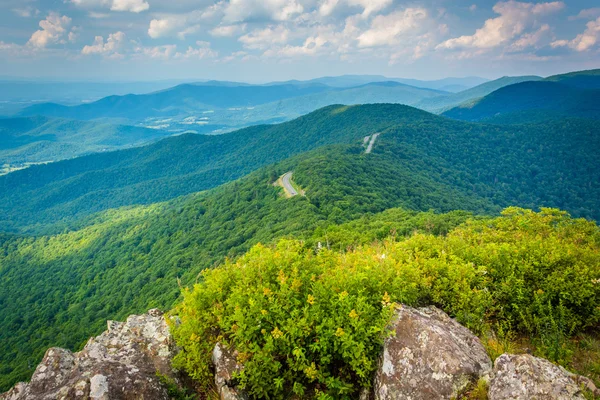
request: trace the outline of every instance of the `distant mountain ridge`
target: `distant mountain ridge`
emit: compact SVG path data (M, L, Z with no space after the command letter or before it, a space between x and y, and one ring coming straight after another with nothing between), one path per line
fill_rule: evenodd
M158 129L154 129L90 121L80 121L68 120L38 116L0 119L0 164L14 164L18 165L43 162L55 161L101 151L108 151L145 144L171 135L172 133Z
M316 82L293 84L289 83L274 85L250 85L188 84L144 95L110 96L92 103L75 106L65 106L51 103L39 104L26 108L20 112L20 116L40 115L81 120L106 119L142 126L167 125L168 129L176 131L194 131L198 133L217 133L256 124L284 122L329 105L336 104L398 103L412 105L420 100L447 94L439 90L419 88L397 82L382 81L363 84L353 87L332 87Z
M291 85L265 86L223 86L192 84L184 84L156 92L141 95L109 96L92 103L69 107L50 103L35 105L27 108L19 114L24 116L39 115L78 119L115 118L141 119L153 116L174 116L183 113L191 113L201 110L209 110L213 108L220 108L252 106L286 98L324 91L329 89L324 85L314 85L302 87Z
M410 161L415 174L437 164L431 158L434 152L445 162L430 173L438 179L444 173L449 180L458 164L462 170L482 170L469 179L456 180L456 185L466 184L472 191L486 175L485 184L476 191L484 198L494 198L501 206L524 200L512 190L511 171L515 162L537 164L539 155L525 150L544 141L547 152L563 144L567 131L576 142L579 160L590 160L599 156L595 153L600 146L600 127L592 121L542 124L528 127L504 127L455 121L406 106L386 104L359 106L330 106L284 124L257 126L218 136L184 135L166 139L152 145L134 149L92 155L61 162L36 166L0 177L0 216L11 216L0 221L3 229L20 230L38 224L54 223L60 219L79 218L104 209L136 204L146 204L208 189L238 178L258 168L322 146L362 143L364 136L393 131L400 142L393 148ZM524 206L535 204L554 205L588 216L595 215L589 203L594 196L581 198L574 192L557 192L555 186L563 183L552 181L558 167L564 173L575 169L569 159L551 164L546 171L523 164L519 167L523 182L519 181L519 192L529 184L529 179L543 179L544 194ZM497 156L496 151L506 151L513 155L502 164L493 168L484 161ZM573 182L590 176L587 170L571 177ZM514 136L525 143L513 150ZM469 151L481 146L477 158ZM504 176L499 182L497 176Z
M582 71L561 75L553 76L540 81L523 82L505 86L481 98L446 111L444 115L452 118L470 121L485 121L497 123L524 123L569 117L600 119L600 69L590 71Z
M349 87L358 86L370 83L381 82L397 82L416 87L436 90L449 91L444 88L452 88L457 91L463 90L485 83L488 79L477 77L452 78L452 77L435 80L424 80L404 78L393 78L380 75L343 75L339 76L332 76L317 78L305 81L298 81L298 80L282 82L283 83L319 83L334 87Z
M508 85L528 81L535 81L543 79L543 78L536 76L517 76L515 77L504 77L491 81L487 82L469 89L456 93L429 99L425 99L418 102L415 106L431 112L440 113L448 109L484 96L498 89Z
M0 228L17 234L0 233L0 316L4 329L0 329L0 388L7 388L19 380L27 379L48 346L65 346L77 350L95 332L105 329L105 320L139 309L170 306L180 296L180 285L193 285L202 270L239 255L256 243L268 244L275 238L294 236L316 249L318 242L342 249L357 243L340 232L340 225L361 219L357 229L369 225L375 238L437 232L442 234L466 219L470 212L481 214L497 213L503 206L559 207L579 217L600 219L600 170L596 167L600 154L600 123L583 119L567 119L527 125L505 126L458 121L394 103L353 106L330 106L281 125L257 126L218 136L182 135L139 148L91 155L23 170L0 177ZM306 195L287 198L273 183L288 171ZM416 210L462 210L443 217L432 212L417 215ZM407 256L433 251L427 238L422 249L411 249ZM364 138L378 133L371 151L367 155ZM523 249L525 256L540 249L538 241L534 246ZM501 257L513 258L495 244ZM383 220L376 215L383 210L387 214ZM53 233L47 236L30 235L38 232ZM369 255L382 259L380 250ZM436 251L434 257L448 257Z

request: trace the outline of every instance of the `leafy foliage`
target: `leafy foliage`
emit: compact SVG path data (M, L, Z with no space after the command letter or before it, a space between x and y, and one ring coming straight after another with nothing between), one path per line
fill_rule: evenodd
M153 307L169 309L179 296L178 280L185 285L193 283L202 270L218 263L226 256L236 257L258 242L269 243L274 239L290 235L316 242L328 242L333 246L349 246L385 237L394 229L398 236L415 231L443 233L465 220L470 213L455 212L445 215L404 210L391 210L381 215L363 215L369 211L376 212L405 203L404 199L388 195L385 187L381 186L369 195L383 198L375 208L363 202L330 215L326 199L320 200L318 206L308 197L283 198L280 189L270 185L275 179L295 164L290 160L280 165L266 168L243 179L210 191L192 195L165 203L108 211L89 219L79 229L48 236L34 237L6 235L0 238L0 326L0 362L3 366L0 385L5 388L17 380L26 379L48 346L60 346L75 349L83 345L88 337L103 331L106 319L121 319L132 313L139 313ZM438 198L430 197L420 200L426 210L435 207ZM365 227L355 234L353 225L334 225L361 217L355 224ZM309 187L316 192L326 193L319 186L328 182L316 182ZM398 188L409 184L399 179L390 183Z
M173 326L174 335L182 351L176 358L176 365L187 370L192 377L206 383L210 379L209 358L216 341L235 347L245 368L238 376L239 384L256 398L286 398L290 391L300 396L313 392L317 398L355 398L360 387L369 386L394 303L414 305L437 305L471 329L481 332L487 324L510 323L516 331L544 340L544 332L539 329L539 321L550 322L548 309L539 308L539 304L547 304L553 309L560 309L561 320L569 329L560 331L569 335L599 326L600 318L600 231L594 223L570 218L566 213L547 208L538 213L518 208L508 208L500 218L472 220L454 230L446 237L418 234L398 242L390 240L344 252L308 247L301 242L285 240L272 247L258 245L235 262L229 261L217 268L203 271L202 282L184 292L184 301L174 309L182 323ZM553 345L545 343L542 347L551 351Z

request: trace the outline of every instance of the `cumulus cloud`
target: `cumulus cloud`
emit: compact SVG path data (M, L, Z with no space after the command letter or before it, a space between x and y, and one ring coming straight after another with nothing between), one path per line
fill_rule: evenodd
M204 41L196 41L196 47L189 46L185 53L178 53L174 56L177 58L184 58L188 59L193 58L197 59L214 58L218 56L218 53L211 48L211 43Z
M33 7L29 6L22 8L16 8L12 10L14 13L21 17L26 18L36 16L38 16L40 12L39 10Z
M368 47L388 45L393 45L402 40L404 35L419 29L424 21L428 18L428 13L426 9L422 8L408 8L402 11L397 11L387 15L380 15L374 18L371 23L370 29L364 32L357 38L359 47Z
M177 47L176 45L164 45L160 46L156 46L148 47L138 46L134 48L134 51L138 57L141 56L148 58L155 59L161 59L166 60L171 58L175 56Z
M119 52L125 41L125 34L120 31L119 31L109 35L105 42L103 36L96 36L93 44L84 46L81 52L84 55L101 55L108 58L121 58L124 56Z
M148 35L153 38L159 38L163 36L166 36L172 33L177 29L182 28L185 24L185 18L168 17L161 19L155 19L151 20L148 31Z
M77 38L78 39L80 31L81 31L81 27L76 26L72 28L68 35L68 41L72 43L76 42Z
M198 32L201 28L201 24L193 24L187 25L194 19L184 15L173 15L175 16L170 16L160 19L152 19L148 30L148 35L153 39L164 37L175 36L182 40L189 35Z
M577 15L569 17L569 20L585 19L587 20L594 19L598 17L600 17L600 7L596 8L582 9Z
M250 49L265 49L274 45L287 43L288 39L290 35L290 31L282 25L280 25L273 27L272 26L262 29L258 29L240 37L238 40L242 43L245 48Z
M41 29L33 33L26 45L39 49L45 48L48 44L64 43L63 36L67 33L69 25L71 24L71 18L65 16L61 16L57 13L52 12L43 20L38 23Z
M202 10L197 10L184 14L175 14L163 15L150 21L148 32L149 36L154 39L163 37L176 36L183 39L190 34L194 33L201 29L203 24L208 22L218 16L221 6L217 4Z
M243 33L246 29L247 24L235 24L233 25L220 25L216 27L209 31L210 35L217 37L231 37L238 34Z
M549 24L544 24L537 30L533 32L527 33L523 35L513 43L511 45L508 50L511 51L522 51L528 48L539 48L542 43L548 44L548 41L545 41L545 39L549 39L551 31Z
M319 7L318 11L321 16L328 16L334 13L335 11L345 7L355 7L362 8L362 16L367 17L385 9L393 3L393 0L325 0Z
M70 0L70 2L78 6L83 7L107 7L114 11L120 11L138 13L148 10L150 7L148 2L144 0Z
M227 22L238 22L262 20L284 21L288 20L304 11L304 5L296 0L230 0L224 9L224 20Z
M560 47L568 47L579 52L588 51L598 43L600 42L600 16L596 20L588 22L585 30L582 34L578 34L573 40L558 40L551 43L551 46L555 48Z
M142 0L113 0L110 9L114 11L128 11L138 13L149 9L149 5L146 1Z
M473 35L467 35L447 40L437 46L438 49L488 49L503 45L522 34L536 22L538 17L558 11L565 7L563 2L531 3L512 1L500 2L495 5L492 10L501 16L486 20L482 28L477 29Z
M315 36L305 39L303 44L298 46L288 45L280 48L276 48L268 49L264 54L265 56L270 57L284 57L286 58L299 56L304 55L316 55L328 42L324 36Z

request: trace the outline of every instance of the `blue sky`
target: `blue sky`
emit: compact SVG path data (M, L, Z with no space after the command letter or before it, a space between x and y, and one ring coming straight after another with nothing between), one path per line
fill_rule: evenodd
M547 75L574 70L600 68L600 3L595 0L573 0L542 2L441 0L408 1L386 0L97 0L0 0L0 75L65 79L146 80L163 79L215 79L258 82L296 78L303 79L326 75L371 74L425 79L475 75L492 78L504 75L538 74Z

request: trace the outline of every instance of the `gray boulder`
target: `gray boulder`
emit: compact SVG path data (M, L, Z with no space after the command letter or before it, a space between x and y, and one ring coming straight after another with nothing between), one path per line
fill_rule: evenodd
M215 369L215 383L221 400L231 400L246 399L247 397L244 393L235 387L235 374L240 372L243 368L237 361L237 352L228 348L220 343L217 343L213 350L212 359Z
M42 361L35 370L30 383L19 383L8 392L0 395L0 400L34 400L83 399L99 400L118 399L144 399L169 400L168 394L157 376L157 372L177 382L177 378L171 368L170 361L174 354L174 349L169 329L160 310L150 310L147 314L130 316L126 322L108 321L108 330L96 337L89 340L81 352L76 353L60 348L49 348Z
M374 383L374 399L414 400L451 399L462 392L481 377L487 377L492 369L492 363L479 339L468 330L439 309L432 307L415 309L410 307L402 306L398 310L391 324L394 335L386 339Z
M534 399L539 400L585 400L581 387L585 386L592 391L596 390L592 383L585 378L574 375L546 360L527 354L514 355L510 354L504 354L497 358L494 364L494 376L490 383L488 395L490 400Z

